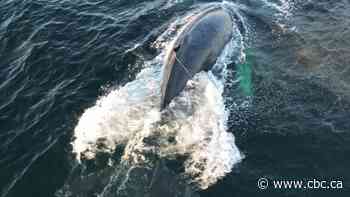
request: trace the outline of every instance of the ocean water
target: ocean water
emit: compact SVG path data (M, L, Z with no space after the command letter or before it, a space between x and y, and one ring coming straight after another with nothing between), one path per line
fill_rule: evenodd
M350 196L350 0L245 0L221 1L199 0L72 0L68 1L46 0L0 0L0 197L9 197L124 196L133 197L184 196L219 197L246 196ZM234 36L220 56L211 72L197 74L163 114L159 112L159 91L163 62L168 48L191 16L206 8L220 6L228 10L234 20ZM260 177L271 179L294 179L343 180L343 188L336 190L258 189L257 182Z

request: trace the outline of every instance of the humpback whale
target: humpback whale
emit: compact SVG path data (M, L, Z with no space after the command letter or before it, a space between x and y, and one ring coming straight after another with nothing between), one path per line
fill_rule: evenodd
M168 49L163 68L163 77L161 83L161 104L160 109L163 110L171 101L174 97L178 96L185 87L188 80L192 78L195 74L201 71L209 71L215 63L218 57L226 45L232 37L233 31L233 21L230 15L226 9L221 7L216 7L212 8L208 8L192 17L184 26L172 43Z

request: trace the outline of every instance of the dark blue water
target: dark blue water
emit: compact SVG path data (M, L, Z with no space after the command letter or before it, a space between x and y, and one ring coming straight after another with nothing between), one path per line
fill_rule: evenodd
M110 87L121 86L133 80L142 69L146 61L150 61L161 52L151 44L176 20L207 3L222 1L168 0L142 1L138 0L74 0L68 1L46 0L0 0L0 197L33 196L37 197L64 196L61 192L64 184L71 186L72 196L79 196L73 192L88 182L93 190L100 191L104 189L114 169L107 169L90 181L73 181L80 176L72 150L74 130L84 110L94 105L99 96L105 95ZM290 1L274 0L236 0L235 4L245 23L244 45L249 51L248 59L252 67L252 107L230 111L228 131L234 134L236 145L245 156L243 160L234 166L232 171L207 189L203 190L192 188L184 183L158 183L165 190L174 189L178 196L315 196L350 196L350 190L350 28L350 1L344 0L333 1L329 0ZM344 181L344 188L336 191L314 190L310 191L288 190L274 190L260 191L256 184L259 177L309 179L340 179ZM181 169L181 157L178 163L172 161L166 164L165 173L176 175ZM227 106L234 104L235 93L228 88L225 93ZM85 192L83 196L94 196L93 192ZM129 196L143 196L143 194L129 193ZM92 171L96 172L99 165L95 163ZM113 156L118 160L121 153L117 153ZM158 192L146 195L161 196ZM135 182L134 188L142 187ZM132 181L127 187L133 188Z

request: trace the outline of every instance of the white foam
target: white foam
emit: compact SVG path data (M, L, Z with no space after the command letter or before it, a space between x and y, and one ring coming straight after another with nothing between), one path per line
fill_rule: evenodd
M81 117L74 133L75 139L73 143L73 150L77 155L78 160L83 152L86 158L93 158L98 151L106 151L113 152L118 144L126 144L134 135L159 117L157 106L157 98L153 98L158 94L160 81L158 76L161 73L154 67L150 67L143 70L137 77L137 79L127 84L112 91L98 100L96 105L86 110ZM99 140L103 140L103 143L107 149L100 150L97 143Z

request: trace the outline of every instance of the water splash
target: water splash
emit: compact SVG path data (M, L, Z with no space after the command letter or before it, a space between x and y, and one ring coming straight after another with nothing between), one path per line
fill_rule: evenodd
M215 183L219 179L231 171L233 165L241 160L242 156L235 144L235 139L232 133L226 132L228 115L226 111L222 94L225 81L226 66L238 52L242 52L242 38L235 37L226 47L214 66L215 74L211 72L201 72L195 75L193 79L188 81L187 85L182 93L172 101L167 109L160 113L160 88L162 72L162 62L166 54L162 53L153 60L146 63L145 67L137 76L135 80L113 90L100 98L94 106L86 110L80 119L74 133L73 150L76 154L78 159L94 159L99 152L114 153L118 147L125 147L122 159L130 165L146 165L153 161L147 155L153 155L170 160L174 159L178 156L185 156L184 167L184 176L190 177L188 181L195 184L200 188L204 189ZM167 42L164 46L170 46ZM235 27L236 31L240 31Z

